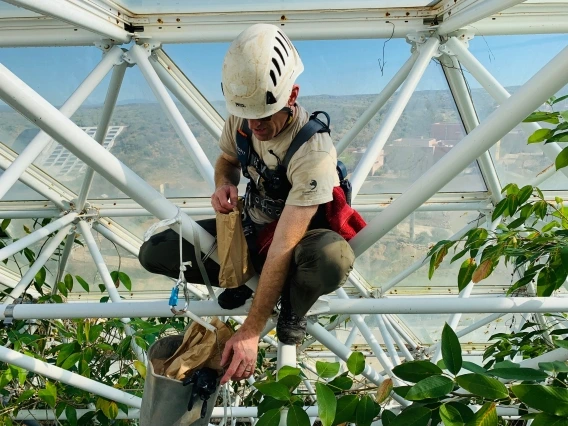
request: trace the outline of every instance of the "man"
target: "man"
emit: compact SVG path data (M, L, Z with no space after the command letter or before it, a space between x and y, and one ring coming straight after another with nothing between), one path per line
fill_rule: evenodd
M254 240L249 246L255 268L261 275L247 320L226 344L221 363L229 366L221 381L240 380L252 375L256 362L260 334L279 299L281 307L276 330L279 340L286 344L300 344L305 335L307 311L320 296L334 291L344 283L353 265L354 254L345 239L330 229L323 206L333 200L334 188L339 186L336 152L328 132L317 133L299 147L290 159L286 157L290 143L311 117L297 102L299 87L295 82L304 67L295 48L279 27L258 23L243 31L230 46L224 60L222 72L222 87L229 116L225 124L220 142L222 153L215 165L215 191L211 198L214 211L225 214L232 212L236 205L242 160L247 161L242 173L250 179L245 201L246 213L260 242L270 228L271 243L266 253L260 254ZM151 238L141 249L140 262L149 271L176 277L179 271L176 233L170 229ZM222 307L231 308L241 306L253 293L245 285L236 289L227 289L220 296L218 302ZM195 262L191 245L184 241L183 254L193 264L185 273L189 282L203 282ZM211 283L218 286L219 266L208 259L205 263ZM198 222L209 232L216 234L214 220ZM240 138L244 138L251 155L245 152ZM265 248L268 244L258 243Z

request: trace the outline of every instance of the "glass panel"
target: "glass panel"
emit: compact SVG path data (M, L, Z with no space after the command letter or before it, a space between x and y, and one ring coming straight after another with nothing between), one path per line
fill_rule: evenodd
M317 9L320 2L319 8L330 9L344 9L345 5L342 1L319 0L307 3L303 0L292 0L272 2L265 2L257 0L242 0L235 2L224 0L201 0L189 2L182 2L175 0L120 0L116 2L135 13L141 14L152 13L179 13L183 12L190 13L219 12L238 12L266 10L292 10ZM348 7L353 8L364 8L413 7L426 6L437 2L429 0L406 0L402 1L394 0L358 0Z
M415 212L394 228L356 260L356 268L367 280L373 286L379 288L425 256L431 246L441 240L446 239L454 234L471 222L477 220L478 212ZM428 261L423 266L386 293L392 295L414 295L418 294L437 295L458 294L457 279L459 268L464 259L450 264L452 250L435 273L432 280L428 280ZM501 265L486 279L475 285L472 294L503 293L511 282L511 272Z
M476 37L470 41L470 50L484 66L509 92L513 93L565 47L568 40L567 35L531 35L529 36L508 36ZM522 185L528 184L554 162L543 154L541 144L527 144L528 135L522 126L518 126L490 149L502 185L512 182ZM497 103L492 98L469 73L464 72L471 88L472 98L481 122L498 107ZM540 186L541 189L568 189L568 178L562 173L557 173ZM560 109L568 109L568 103L556 105ZM567 86L556 95L568 94ZM528 62L525 58L532 58Z
M44 197L24 184L18 181L11 188L2 198L3 201L15 201L38 200L45 200L45 197ZM0 169L0 176L5 172Z

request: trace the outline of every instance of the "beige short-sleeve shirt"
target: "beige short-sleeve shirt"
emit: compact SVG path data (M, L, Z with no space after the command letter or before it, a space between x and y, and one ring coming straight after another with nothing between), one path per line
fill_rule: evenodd
M286 205L301 206L312 206L326 203L332 200L332 192L334 187L339 185L339 180L336 170L337 154L329 133L316 133L312 138L301 146L290 160L287 170L287 177L292 186L286 201ZM260 141L252 134L252 142L253 148L268 167L273 170L278 166L278 159L283 160L293 139L299 131L309 121L309 113L303 108L298 105L292 121L288 127L274 138L268 141ZM220 147L223 152L232 157L237 157L236 134L242 123L242 119L230 115L225 123L220 141ZM250 212L252 218L255 223L264 224L274 221L257 209L253 208ZM249 166L249 173L254 180L258 181L257 186L262 195L264 195L263 183L254 169Z

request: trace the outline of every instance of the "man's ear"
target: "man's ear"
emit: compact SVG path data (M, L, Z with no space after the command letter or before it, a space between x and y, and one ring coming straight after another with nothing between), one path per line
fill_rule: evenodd
M294 84L288 101L288 105L291 106L293 106L296 102L299 95L299 91L300 89L299 85Z

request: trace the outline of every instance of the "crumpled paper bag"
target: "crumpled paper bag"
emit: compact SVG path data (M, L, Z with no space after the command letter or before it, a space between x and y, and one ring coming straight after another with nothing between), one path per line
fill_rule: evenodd
M211 323L217 330L216 334L194 321L186 330L182 344L172 356L166 360L156 359L152 360L153 366L156 373L172 379L181 380L190 375L195 371L200 369L206 367L216 370L221 373L223 369L220 363L225 344L233 334L232 330L224 323L216 317L212 317Z
M217 240L218 245L217 250L220 264L219 281L220 288L235 288L244 284L253 276L255 272L251 262L250 255L244 233L241 217L243 206L242 198L240 198L233 212L226 214L216 212L216 218Z

